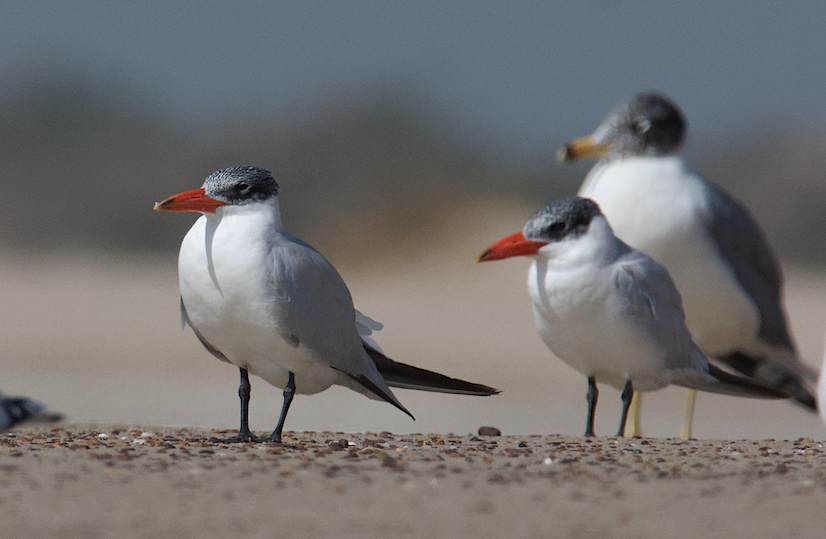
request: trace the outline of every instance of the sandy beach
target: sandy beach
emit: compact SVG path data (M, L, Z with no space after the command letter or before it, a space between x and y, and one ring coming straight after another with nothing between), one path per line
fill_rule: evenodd
M284 444L227 444L216 440L230 433L198 429L153 428L149 431L121 426L67 425L61 428L24 428L0 438L0 507L3 537L121 537L126 538L243 536L248 537L549 537L560 538L703 537L821 537L826 526L826 453L823 443L811 439L707 441L703 440L586 438L556 435L502 436L320 432L287 433Z
M485 398L438 395L398 389L397 395L416 417L415 422L390 406L336 386L316 396L297 396L287 421L288 445L229 445L210 441L238 427L237 370L212 358L179 322L175 257L126 260L76 256L8 259L0 262L0 286L13 309L3 310L0 337L5 346L1 390L38 399L66 417L61 424L26 425L0 438L0 536L5 537L299 537L819 537L826 528L826 429L817 417L789 403L699 395L692 442L675 439L683 417L685 390L673 387L644 396L643 439L627 440L603 437L615 433L620 411L619 391L601 387L595 440L584 439L586 381L549 353L536 334L524 283L527 261L475 266L472 261L487 238L365 268L340 266L358 308L386 325L376 336L386 352L395 359L502 389L502 395ZM826 279L821 271L787 267L787 307L801 353L814 366L822 359L826 324ZM281 402L280 390L252 377L251 427L262 435L273 429ZM479 437L480 426L497 426L503 437ZM508 231L518 225L506 223L492 229Z

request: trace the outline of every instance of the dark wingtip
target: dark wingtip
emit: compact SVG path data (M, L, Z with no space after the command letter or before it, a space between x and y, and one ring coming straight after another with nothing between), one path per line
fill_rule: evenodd
M806 408L809 412L816 413L818 412L818 405L816 400L813 396L809 395L808 397L798 397L792 396L794 402Z
M367 389L406 414L414 420L416 419L410 412L393 397L379 387L363 374L357 376L349 373L345 373Z
M780 390L790 395L796 404L798 404L807 409L809 412L818 413L818 403L816 397L805 387L801 384L799 380L795 380L789 377L787 382L782 383L778 386Z
M778 381L764 384L781 392L809 411L814 412L819 411L816 397L806 382L806 376L791 372L790 371ZM752 380L758 379L758 373L761 363L761 359L749 356L740 352L736 352L726 356L717 358L733 370Z
M484 385L449 377L435 372L394 361L365 344L365 348L388 385L387 386L408 389L477 396L489 396L499 394L500 390Z
M712 364L709 364L709 373L719 381L725 384L741 390L755 397L770 399L792 399L791 395L784 391L761 384L751 379L736 375L731 374L719 368Z

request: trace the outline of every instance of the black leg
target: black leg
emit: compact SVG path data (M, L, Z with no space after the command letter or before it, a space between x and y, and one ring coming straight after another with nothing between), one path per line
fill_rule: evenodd
M594 427L595 411L598 398L598 389L595 381L595 377L589 375L588 380L589 387L587 392L588 412L588 420L585 435L587 437L591 437L595 436L594 431Z
M629 378L626 383L623 391L621 395L622 403L623 403L621 420L619 430L617 434L618 437L623 437L630 404L632 400L634 392L631 379Z
M281 443L282 439L282 431L289 408L295 393L295 378L294 373L290 372L287 385L284 389L283 394L284 401L278 423L272 434L264 440L277 443Z
M251 390L251 386L247 369L240 368L240 376L241 380L238 393L241 401L241 416L239 432L237 436L228 439L216 440L227 443L248 442L256 442L260 440L249 430L249 405Z
M247 441L257 441L257 437L249 430L249 404L251 392L251 386L247 369L240 369L241 381L239 388L239 395L241 402L241 422L238 437Z

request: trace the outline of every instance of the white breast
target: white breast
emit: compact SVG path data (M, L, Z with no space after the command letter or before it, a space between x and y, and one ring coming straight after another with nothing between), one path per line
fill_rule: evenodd
M295 372L297 392L314 393L328 388L340 376L332 368L319 363L310 351L285 338L279 330L278 291L273 287L271 246L262 231L273 230L272 216L261 210L245 213L242 207L235 207L221 218L202 216L184 237L179 258L180 293L191 325L232 363L282 388L286 385L289 371Z

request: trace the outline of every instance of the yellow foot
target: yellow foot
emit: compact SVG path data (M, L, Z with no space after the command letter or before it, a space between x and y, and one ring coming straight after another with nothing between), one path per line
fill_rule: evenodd
M627 423L624 432L624 437L642 437L641 421L640 417L641 409L642 393L635 391L632 399L628 422Z
M696 400L697 390L690 389L688 393L688 397L684 422L683 426L681 427L679 435L681 439L688 440L692 438L692 429L693 417Z

